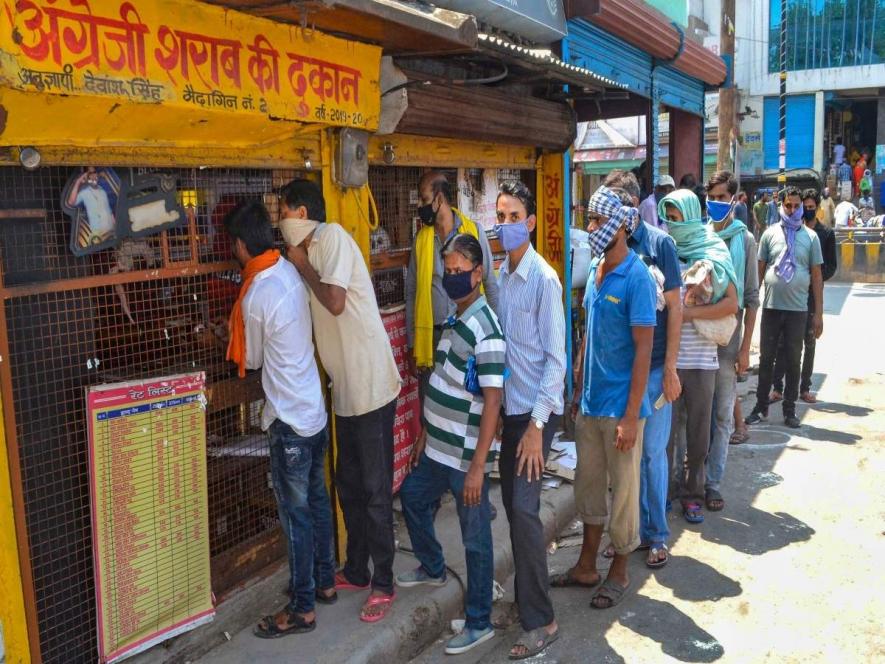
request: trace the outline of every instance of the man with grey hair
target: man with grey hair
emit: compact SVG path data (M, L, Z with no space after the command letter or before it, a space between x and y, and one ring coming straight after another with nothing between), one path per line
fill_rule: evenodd
M634 207L639 207L641 196L641 190L639 182L634 173L620 169L613 169L605 178L603 185L611 189L620 189L626 192L633 200Z

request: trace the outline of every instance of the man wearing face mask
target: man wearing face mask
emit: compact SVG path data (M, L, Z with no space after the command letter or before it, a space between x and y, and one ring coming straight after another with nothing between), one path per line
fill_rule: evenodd
M758 255L759 279L765 283L760 341L761 353L756 405L745 421L748 425L766 421L768 416L769 396L773 381L774 365L780 338L784 337L786 386L783 404L784 423L791 428L798 428L800 424L795 408L799 388L801 348L808 317L808 291L811 286L814 304L811 324L814 337L819 338L823 330L823 281L821 267L823 259L820 241L817 235L803 224L802 194L798 188L791 187L786 190L780 212L780 222L769 227L760 240Z
M666 229L665 222L659 218L657 211L657 202L665 196L675 190L675 182L671 176L667 175L659 176L658 182L653 193L648 196L639 206L639 215L643 221L653 227L662 227Z
M430 171L421 178L419 185L421 204L417 210L421 225L415 236L405 281L407 336L409 351L408 355L411 373L419 376L422 399L433 367L433 355L448 319L455 311L455 304L442 287L443 264L440 251L448 239L459 233L466 233L478 239L483 252L483 278L482 291L492 309L496 311L498 302L497 287L494 275L492 253L483 229L452 206L454 193L445 175L438 171Z
M803 192L803 217L806 227L814 231L820 241L824 262L821 268L823 282L829 280L837 271L837 251L835 233L819 221L818 209L819 197L816 190L808 189ZM812 323L814 311L813 293L808 291L808 307L809 315L804 340L804 352L801 366L800 397L805 403L816 403L817 399L811 389L816 343ZM774 373L774 386L770 398L771 404L783 398L784 360L787 354L783 336L778 350Z
M735 198L739 183L730 171L718 171L712 175L706 185L708 218L717 234L725 243L729 250L735 272L738 309L737 314L738 323L728 345L718 347L718 366L714 395L713 427L709 451L706 462L705 503L709 511L721 511L725 505L720 490L725 468L729 443L734 429L734 410L737 394L737 373L745 373L749 366L750 347L759 305L759 287L756 263L757 249L755 239L745 224L734 216Z
M640 221L637 210L630 205L630 198L603 186L594 193L588 204L589 240L596 257L591 264L584 302L587 323L580 405L575 405L578 463L574 485L577 511L585 525L581 553L577 564L566 573L552 580L554 585L593 587L602 580L597 567L597 555L608 513L608 486L612 487L612 504L609 530L615 554L606 579L590 601L593 608L605 609L618 605L630 585L627 566L629 554L640 544L639 532L640 469L644 421L653 411L647 391L656 318L656 285L643 261L627 246L627 235Z
M491 471L493 458L490 452L499 416L505 368L506 346L497 318L480 292L484 259L479 241L471 235L462 233L451 238L443 248L445 272L441 284L456 307L439 344L423 407L423 430L413 449L411 461L413 469L402 485L400 497L412 547L421 566L396 578L400 587L441 586L446 583L446 568L442 546L434 533L433 518L435 505L444 493L451 491L455 498L466 556L465 629L446 644L446 654L462 654L496 636L491 624L492 594L494 567L487 474Z
M499 312L503 331L507 339L507 366L509 373L505 398L501 454L499 462L503 499L509 523L515 567L516 601L524 634L510 652L513 657L527 657L542 651L558 634L552 604L548 595L547 557L543 526L539 516L542 475L554 434L558 430L563 409L563 384L566 370L565 327L561 286L557 273L531 246L530 235L536 224L534 197L523 182L509 180L501 186L496 205L497 219L496 231L508 256L499 269Z

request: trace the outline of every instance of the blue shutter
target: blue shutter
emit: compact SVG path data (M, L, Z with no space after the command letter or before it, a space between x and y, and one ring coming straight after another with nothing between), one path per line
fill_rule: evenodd
M660 66L654 72L655 84L661 96L661 102L669 107L679 109L703 117L704 113L704 83L698 79L693 78L669 66Z
M793 95L787 97L786 110L787 133L786 138L786 169L813 168L815 132L815 95ZM767 171L779 169L778 157L779 139L779 101L777 97L768 97L764 98L763 131L764 167Z
M569 63L584 67L628 86L630 91L645 97L651 98L651 74L652 60L649 54L606 32L582 19L573 19L568 21L568 45Z

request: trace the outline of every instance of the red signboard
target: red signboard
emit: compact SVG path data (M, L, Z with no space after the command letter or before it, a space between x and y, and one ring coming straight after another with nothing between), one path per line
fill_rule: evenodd
M413 445L421 431L418 380L408 372L407 353L408 354L405 310L381 316L388 334L396 363L402 379L403 385L397 403L394 430L394 474L393 487L394 493L398 491L409 470L409 461Z

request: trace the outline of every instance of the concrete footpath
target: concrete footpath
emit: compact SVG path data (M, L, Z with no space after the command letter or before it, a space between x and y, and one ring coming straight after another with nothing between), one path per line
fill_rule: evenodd
M436 520L437 533L447 555L447 565L456 572L444 587L400 589L392 611L384 621L372 625L359 621L358 612L368 592L340 592L338 602L331 606L317 605L318 627L314 632L271 640L259 639L252 634L253 627L262 616L276 612L284 605L288 572L285 565L278 565L262 580L244 589L220 605L215 621L130 660L135 664L183 664L193 662L208 664L259 664L282 663L305 664L361 664L407 662L448 630L452 619L463 617L463 592L460 579L466 580L466 568L459 524L453 499L447 494ZM557 489L545 490L542 495L542 519L548 541L552 541L560 531L570 523L574 514L573 490L570 484L564 483ZM499 482L493 481L492 500L499 513L492 525L495 559L495 577L502 585L514 571L507 520L501 501ZM395 574L417 567L417 561L409 552L408 536L401 514L397 510L397 539L400 548L395 563Z

